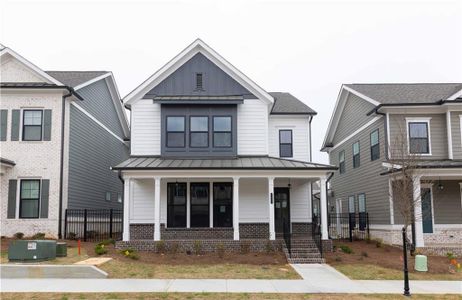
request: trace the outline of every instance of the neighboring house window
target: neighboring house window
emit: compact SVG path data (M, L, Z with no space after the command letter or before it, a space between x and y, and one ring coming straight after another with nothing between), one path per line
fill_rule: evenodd
M190 222L191 227L209 227L209 223L210 219L209 214L209 183L190 183Z
M358 141L354 143L352 149L353 147L353 168L358 168L360 165L360 145L359 141Z
M356 217L355 212L356 214L355 197L353 196L349 196L348 198L349 216L349 221L351 229L356 227Z
M371 161L373 161L380 158L380 153L379 134L379 129L375 129L370 135L370 145Z
M293 155L293 147L292 130L280 130L279 133L279 143L280 157L292 157Z
M185 117L183 116L168 116L167 119L167 130L166 141L167 147L174 147L172 148L178 147L182 148L185 147Z
M42 128L43 110L23 110L23 124L22 141L42 141Z
M341 174L345 173L345 152L343 149L340 153L339 151L339 173Z
M409 150L409 154L430 154L430 144L429 125L429 121L419 121L408 121L408 128Z
M117 202L122 203L122 194L121 193L117 193Z
M366 228L367 221L366 212L366 197L364 193L357 195L358 200L358 204L359 220L359 229L361 230L365 230Z
M220 148L228 148L232 146L232 125L231 116L213 116L213 146Z
M40 180L21 180L20 191L20 203L19 218L39 218L40 186Z
M208 117L206 116L190 116L190 147L195 148L206 148L209 146Z
M167 227L175 228L176 227L186 227L186 211L187 213L186 204L187 202L186 197L187 187L186 183L167 183Z
M201 73L196 73L196 90L203 90L203 74Z
M111 201L111 192L106 192L105 195L105 200L107 201Z

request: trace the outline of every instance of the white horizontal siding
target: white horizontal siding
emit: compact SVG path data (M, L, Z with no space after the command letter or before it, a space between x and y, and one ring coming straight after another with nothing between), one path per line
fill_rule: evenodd
M292 159L304 161L310 161L310 147L311 147L309 139L309 117L305 116L279 116L271 115L269 118L269 156L279 157L279 130L286 129L292 130L293 142L293 155Z
M131 190L131 199L130 215L131 223L154 223L154 179L137 179L132 181Z
M244 100L243 104L238 105L238 155L267 155L268 151L268 105L259 100L252 99L250 100Z
M269 222L269 204L267 200L268 198L268 179L240 179L239 183L239 222L242 223L265 222Z
M152 100L141 100L132 105L131 116L131 155L160 155L161 151L160 145L161 141L161 115L160 104L152 103Z

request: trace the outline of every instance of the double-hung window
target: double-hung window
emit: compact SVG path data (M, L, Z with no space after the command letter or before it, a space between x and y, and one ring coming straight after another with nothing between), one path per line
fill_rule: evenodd
M190 147L195 148L207 148L209 145L209 135L208 116L190 116Z
M341 174L345 173L345 151L343 150L339 152L339 173Z
M418 121L414 122L408 122L408 126L409 148L409 153L414 154L430 154L429 131L429 122L421 122Z
M185 148L185 116L167 116L167 130L166 143L167 147L174 148Z
M279 145L280 157L293 157L293 145L292 130L280 130L279 133Z
M366 197L364 193L357 195L358 202L359 222L359 229L361 230L365 230L366 228L367 219L366 214Z
M43 114L43 110L23 110L23 118L22 141L42 141Z
M355 200L355 196L349 196L348 198L349 216L350 227L353 228L356 226L356 209Z
M360 145L359 141L358 141L354 143L352 147L353 155L353 168L358 168L360 165Z
M40 188L40 180L21 180L20 185L20 201L19 218L39 218Z
M213 116L213 146L217 148L228 148L232 147L232 121L231 116Z
M370 135L370 147L371 161L373 161L380 158L380 153L379 134L379 129L375 129Z

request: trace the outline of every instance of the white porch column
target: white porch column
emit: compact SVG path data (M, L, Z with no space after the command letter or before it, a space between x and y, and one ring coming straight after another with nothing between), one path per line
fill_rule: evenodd
M129 178L125 178L124 181L124 197L123 201L124 201L123 205L124 209L123 214L123 241L129 241L130 239L130 223L129 225L130 219L130 189L131 179Z
M448 151L448 157L451 161L453 158L453 149L452 134L451 115L451 111L448 110L446 113L446 123L447 133Z
M161 238L160 229L160 189L161 178L159 177L155 177L154 180L155 189L154 192L154 219L155 223L154 230L154 240L158 242Z
M234 236L234 240L239 240L239 189L239 177L233 177L233 222Z
M423 216L422 212L421 195L421 180L420 182L421 177L416 175L413 179L414 206L415 228L415 239L416 247L423 247L424 245L423 230L423 224L422 220Z
M268 193L269 213L269 239L274 241L276 237L275 232L275 225L274 204L274 177L268 177Z
M320 180L320 194L321 198L320 200L321 220L321 226L322 232L321 236L322 240L328 240L328 231L327 208L328 210L327 201L327 181L326 177L321 177Z

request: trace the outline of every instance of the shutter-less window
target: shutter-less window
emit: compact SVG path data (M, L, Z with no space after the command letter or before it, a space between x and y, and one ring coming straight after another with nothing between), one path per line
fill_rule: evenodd
M11 141L18 141L19 139L20 121L20 110L12 110L12 114L11 133Z
M46 179L43 179L42 182L41 190L40 209L40 218L48 218L49 198L49 192L50 180Z
M352 149L353 147L353 168L356 168L360 166L360 145L359 141L358 141L354 143Z
M50 141L51 139L52 118L52 110L47 110L44 110L43 121L43 140L46 141Z
M6 141L7 139L7 128L8 120L7 122L8 114L8 110L1 110L0 113L0 141Z
M7 214L7 218L15 218L16 214L16 202L17 184L17 180L11 179L10 181L9 179L8 192L8 203Z

